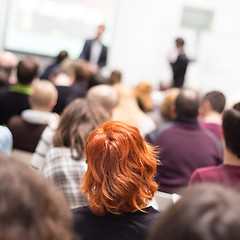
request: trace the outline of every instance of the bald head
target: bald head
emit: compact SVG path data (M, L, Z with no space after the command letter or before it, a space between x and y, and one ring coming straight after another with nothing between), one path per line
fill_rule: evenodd
M1 53L0 54L0 65L6 67L12 67L10 68L16 67L18 61L16 55L11 52L5 51Z
M89 104L91 110L97 122L100 122L100 120L104 119L104 121L108 121L111 120L112 110L117 106L118 102L118 96L116 90L112 87L108 85L103 84L92 87L88 90L87 97L86 97Z
M185 117L195 118L197 117L200 104L200 102L199 95L194 90L188 89L182 89L178 95L176 99L175 105L176 113L178 117L184 116Z
M112 109L117 106L118 100L118 96L116 91L113 87L103 84L95 86L91 88L90 88L87 94L87 97L88 101L93 102L97 104L102 106L104 109L108 111Z

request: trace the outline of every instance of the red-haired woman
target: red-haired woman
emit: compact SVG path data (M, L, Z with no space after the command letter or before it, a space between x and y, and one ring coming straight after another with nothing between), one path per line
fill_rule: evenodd
M147 205L152 198L157 188L157 184L153 181L156 170L156 165L157 161L154 149L143 140L138 129L124 123L111 121L103 124L100 128L95 129L88 138L85 145L85 152L88 169L84 176L82 189L89 202L89 207L80 207L73 210L75 225L75 232L82 237L82 240L93 239L103 240L145 239L150 227L152 223L158 216L159 212L153 208Z

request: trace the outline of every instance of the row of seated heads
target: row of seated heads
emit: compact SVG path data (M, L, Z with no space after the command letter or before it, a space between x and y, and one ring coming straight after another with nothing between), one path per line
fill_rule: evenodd
M16 71L17 82L24 84L30 84L33 80L33 79L37 77L39 73L39 62L37 58L33 57L26 57L18 61L17 57L13 53L9 52L4 52L0 54L0 82L1 86L5 86L9 81L14 83L15 80L11 80L11 73ZM56 58L56 63L62 63L61 67L56 67L49 77L50 78L54 78L57 74L63 73L69 77L69 78L73 78L80 81L87 81L93 74L90 68L90 66L87 61L81 60L71 60L68 56L67 51L61 51Z
M36 58L30 57L22 58L19 62L16 57L13 53L9 52L4 52L0 54L0 83L2 86L6 86L10 83L14 83L15 79L11 82L11 72L16 68L17 82L23 84L30 84L38 76L39 70L39 63ZM69 85L74 81L82 81L90 84L89 87L93 86L88 82L94 74L92 71L89 63L83 60L73 60L68 57L68 52L63 50L56 57L56 62L62 65L58 67L54 68L48 78L51 81L58 84L58 79L59 81L64 78L68 79ZM152 92L152 87L150 83L146 81L141 82L143 83L137 85L134 91L141 109L144 111L148 111L152 110L153 106L150 96L151 90ZM122 82L122 75L121 71L117 70L113 70L107 78L101 77L101 75L96 75L97 83L106 83L112 85Z

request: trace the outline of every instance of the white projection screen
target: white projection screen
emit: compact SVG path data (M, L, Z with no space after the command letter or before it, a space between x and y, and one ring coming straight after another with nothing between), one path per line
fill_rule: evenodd
M67 50L72 58L77 58L81 51L85 40L95 36L97 27L99 24L103 24L107 27L103 37L103 41L106 45L110 46L113 38L114 27L117 11L117 0L9 0L8 12L5 30L4 43L4 49L17 52L27 53L54 57L62 50Z

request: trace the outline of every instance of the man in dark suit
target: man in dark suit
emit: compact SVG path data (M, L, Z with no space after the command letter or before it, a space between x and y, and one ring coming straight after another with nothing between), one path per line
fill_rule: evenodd
M189 60L184 52L183 48L184 44L184 40L181 38L177 38L175 41L178 54L177 58L173 61L170 61L171 69L172 67L173 77L173 87L175 87L179 88L183 87L185 75Z
M96 38L92 39L88 39L85 43L82 51L80 55L80 59L83 59L89 61L96 70L99 70L97 69L103 67L106 65L107 57L107 47L101 43L101 38L103 33L105 29L104 25L99 25L98 27L97 34Z

